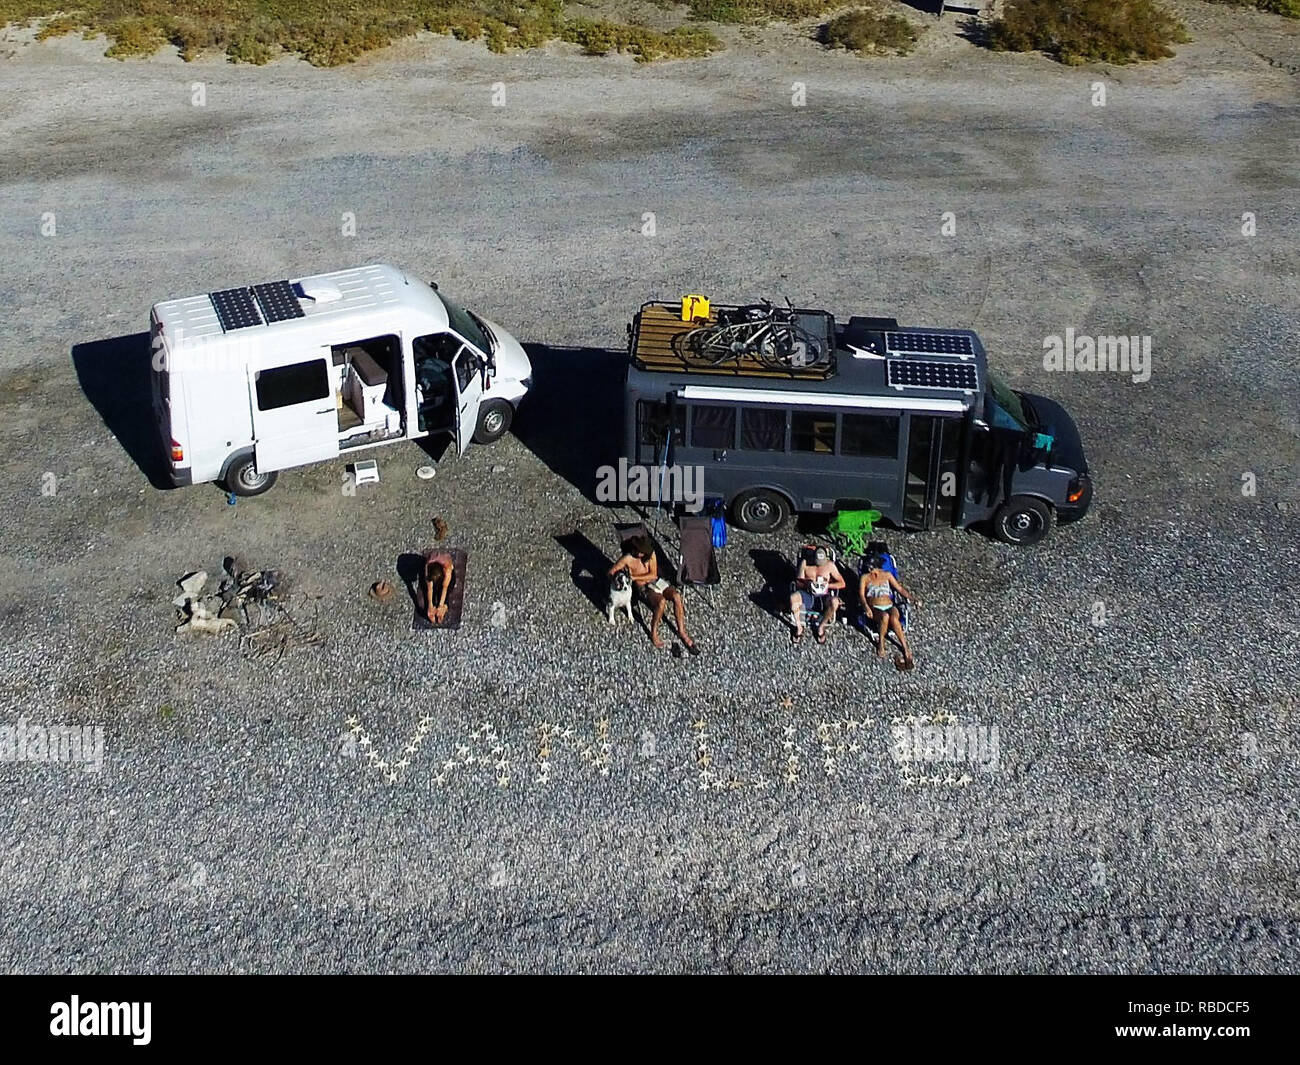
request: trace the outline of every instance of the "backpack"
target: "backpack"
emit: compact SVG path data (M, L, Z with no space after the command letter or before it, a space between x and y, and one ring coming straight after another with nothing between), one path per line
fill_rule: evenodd
M712 498L706 501L704 512L709 516L711 523L712 544L715 549L725 547L727 543L727 527L725 517L724 502L720 499Z

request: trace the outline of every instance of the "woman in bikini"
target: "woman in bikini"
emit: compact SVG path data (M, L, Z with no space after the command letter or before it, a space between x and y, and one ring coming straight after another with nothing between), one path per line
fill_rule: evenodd
M895 592L905 600L913 598L893 575L882 568L884 559L874 555L870 561L870 568L861 576L859 592L861 600L871 612L871 620L877 624L879 641L877 649L877 658L884 659L888 653L888 633L892 629L903 651L900 668L913 669L914 661L900 619L894 596Z
M656 555L653 544L647 537L630 542L628 552L609 570L608 575L612 577L621 570L626 570L633 582L653 611L650 633L653 646L661 650L665 645L658 633L658 627L664 616L668 602L673 603L677 634L686 650L692 655L699 655L699 649L686 631L684 601L679 591L668 581L658 575Z

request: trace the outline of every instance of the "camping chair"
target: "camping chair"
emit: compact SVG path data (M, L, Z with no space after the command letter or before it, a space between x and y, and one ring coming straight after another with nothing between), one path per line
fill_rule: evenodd
M881 511L872 510L849 510L839 511L828 525L827 529L841 555L862 557L868 553L867 542L873 531L875 524L882 519Z
M680 583L672 566L668 562L658 537L651 533L644 522L634 522L630 523L615 523L615 530L619 545L620 554L628 553L631 542L642 536L649 540L654 549L659 576L676 586Z
M657 539L650 534L645 522L634 522L628 523L616 522L614 528L618 543L619 555L627 554L633 541L641 537L647 537L655 547L656 555L660 553Z
M795 579L791 581L787 594L792 594L798 590L797 577L800 564L806 562L810 565L815 562L815 553L818 548L817 544L803 544L799 550L795 567ZM804 625L811 629L821 624L824 614L817 596L812 605L803 610ZM848 622L848 587L842 592L838 593L841 603L837 618L842 625ZM794 618L788 607L781 616L790 624L794 626ZM841 565L840 571L848 586L850 580ZM839 565L832 552L828 552L832 561Z
M631 541L643 536L649 538L658 550L658 543L650 533L645 523L639 521L627 523L619 522L614 525L615 531L618 541L620 552L626 553Z
M882 569L901 581L899 569L887 543L880 541L872 541L867 544L856 575L859 582L862 576L869 571L871 557L878 555L882 558ZM856 627L870 635L873 630L872 619L872 612L865 602L859 602L858 607L859 612L855 620ZM908 601L891 590L891 596L898 611L900 624L905 632L908 627Z
M678 581L683 587L690 585L700 590L702 598L712 607L712 594L703 590L720 584L721 580L713 540L713 522L708 516L683 516L680 521L680 563L678 567Z

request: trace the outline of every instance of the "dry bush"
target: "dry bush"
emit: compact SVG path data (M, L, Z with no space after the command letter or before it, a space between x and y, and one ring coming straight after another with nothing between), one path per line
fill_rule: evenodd
M1185 42L1188 38L1180 20L1152 0L1010 0L1003 15L991 24L987 37L992 49L1018 52L1041 51L1066 64L1098 61L1121 63L1172 57L1172 44Z
M556 39L578 43L592 55L624 51L643 61L666 57L703 56L722 47L716 37L701 26L687 25L667 32L598 20L565 18L563 0L188 0L70 0L77 6L69 11L66 0L0 0L0 23L41 23L41 38L76 32L107 35L111 42L106 54L119 58L150 55L170 42L187 61L206 51L224 51L231 61L261 64L281 55L298 55L317 66L336 66L423 30L467 40L482 40L494 52L536 47ZM824 0L763 0L793 8L820 3Z
M828 47L840 47L863 54L895 53L905 54L911 51L918 38L918 31L904 18L895 14L882 14L877 7L853 10L837 16L822 28L821 39Z

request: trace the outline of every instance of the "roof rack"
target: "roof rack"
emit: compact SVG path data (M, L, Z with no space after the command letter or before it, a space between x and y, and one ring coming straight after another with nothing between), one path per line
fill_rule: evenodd
M690 359L682 353L679 338L694 329L718 323L720 312L740 310L738 306L713 305L707 317L683 321L680 302L650 301L643 304L630 327L630 356L637 367L642 370L769 378L826 380L836 374L834 317L825 311L797 309L800 328L822 340L827 356L825 361L809 366L780 366L763 362L751 355L743 355L719 364L712 364Z

